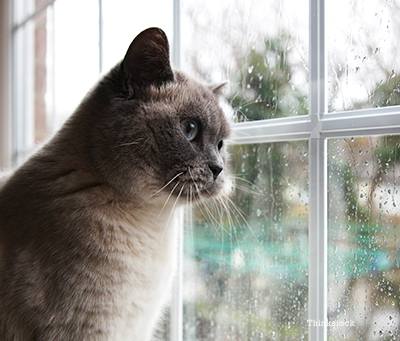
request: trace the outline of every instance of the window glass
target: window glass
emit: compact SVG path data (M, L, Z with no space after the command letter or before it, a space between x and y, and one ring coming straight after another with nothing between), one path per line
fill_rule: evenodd
M297 1L295 7L292 1L284 0L277 1L253 0L218 1L208 0L182 0L182 67L201 80L211 83L229 80L230 89L227 93L227 99L234 112L237 121L247 121L307 114L308 102L308 0Z
M277 340L307 340L307 321L308 225L308 159L306 142L292 142L231 146L232 166L231 173L234 184L232 196L206 203L187 215L184 244L184 285L183 289L184 311L184 340L263 340L270 338Z
M399 18L400 8L400 1L362 0L327 0L327 19L329 60L328 66L329 78L329 111L336 111L351 110L363 108L373 108L400 104L400 74L398 34L400 30L400 22Z
M54 85L54 116L53 129L58 128L65 120L77 107L85 95L93 86L99 77L99 23L98 0L56 0L54 7Z
M329 340L398 340L400 336L399 326L400 320L400 259L399 255L400 213L399 209L400 201L399 185L400 177L400 136L364 137L340 139L332 139L328 141L329 151L329 223L328 227L329 291L328 295L329 303L328 318L337 325L328 328Z
M41 143L62 124L65 120L75 109L97 79L99 73L98 0L92 0L83 2L76 0L59 0L40 11L32 18L15 29L13 39L14 56L13 123L14 128L13 139L13 161L15 165L21 164L37 144ZM15 17L24 19L30 5L37 9L42 8L45 2L35 1L36 6L31 2L27 2L27 8L17 1L14 8Z
M172 31L173 23L173 1L151 0L143 1L139 2L135 1L117 0L102 0L103 48L103 56L102 67L104 72L106 72L122 59L135 36L145 29L151 27L159 27L163 29L167 35L171 45L173 37Z

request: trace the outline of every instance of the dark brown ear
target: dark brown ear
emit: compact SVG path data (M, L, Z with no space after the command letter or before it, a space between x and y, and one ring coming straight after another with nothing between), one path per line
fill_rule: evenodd
M169 58L169 46L166 34L160 28L149 28L138 35L132 42L128 50L122 63L122 67L127 85L136 88L146 87L151 85L160 86L165 83L174 79L174 77Z

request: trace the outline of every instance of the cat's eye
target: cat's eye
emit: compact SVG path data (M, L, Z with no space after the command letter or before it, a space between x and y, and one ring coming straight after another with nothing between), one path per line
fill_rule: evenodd
M218 150L222 150L221 149L223 146L223 140L221 140L218 144Z
M184 134L188 141L191 141L195 139L198 134L199 130L199 127L196 121L192 120L186 120L181 122L181 128Z

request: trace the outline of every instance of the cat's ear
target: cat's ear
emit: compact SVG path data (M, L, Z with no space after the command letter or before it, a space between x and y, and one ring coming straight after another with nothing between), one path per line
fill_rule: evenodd
M138 35L132 42L128 50L122 63L122 69L125 79L127 85L136 88L146 87L150 85L159 86L174 79L173 71L170 64L169 45L166 34L160 28L149 28Z
M218 97L222 95L227 86L229 82L227 81L225 81L219 84L216 84L209 86L210 90Z

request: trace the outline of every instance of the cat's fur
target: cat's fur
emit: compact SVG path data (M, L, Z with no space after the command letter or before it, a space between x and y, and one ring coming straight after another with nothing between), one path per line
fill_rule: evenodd
M0 340L148 340L170 290L175 267L177 243L177 228L174 222L174 208L188 201L217 195L224 183L222 168L225 158L222 142L229 134L229 126L217 102L220 88L203 86L178 71L173 71L170 66L168 41L162 29L151 28L138 35L132 43L123 61L110 71L86 97L75 112L52 140L11 175L0 190ZM181 123L189 119L199 123L199 132L191 142L182 131Z

